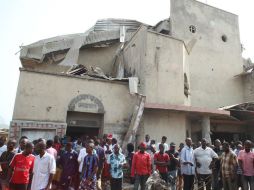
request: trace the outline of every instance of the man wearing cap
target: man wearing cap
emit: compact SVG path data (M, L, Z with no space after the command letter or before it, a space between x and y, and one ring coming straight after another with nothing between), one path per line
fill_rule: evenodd
M145 151L146 147L146 143L142 142L139 147L139 151L134 154L132 164L131 173L131 177L135 177L135 179L134 190L138 190L140 184L141 187L141 190L145 190L145 185L148 178L151 173L151 159L149 154Z
M168 176L170 185L172 190L176 190L176 183L178 167L179 163L178 159L179 153L175 150L176 144L173 142L171 142L170 145L170 147L168 151L165 152L168 154L170 161L168 167Z

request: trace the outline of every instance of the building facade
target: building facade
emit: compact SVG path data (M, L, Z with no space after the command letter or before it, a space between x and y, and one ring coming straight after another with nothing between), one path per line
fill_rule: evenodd
M253 72L245 72L243 68L244 61L241 55L241 46L239 34L238 16L194 0L171 0L170 18L160 22L155 26L150 26L136 21L111 19L98 21L93 28L85 33L57 37L40 41L22 48L20 58L22 64L16 98L14 111L10 129L9 137L17 139L24 134L33 140L39 137L51 138L55 135L78 137L83 135L96 136L101 136L106 133L112 133L120 142L131 140L126 134L133 134L132 140L141 141L147 133L158 142L164 134L169 140L179 144L189 135L197 142L202 136L212 140L216 138L228 140L251 138L253 120L250 116L252 112L253 91ZM145 104L141 104L141 97L145 98ZM242 116L243 106L247 115Z

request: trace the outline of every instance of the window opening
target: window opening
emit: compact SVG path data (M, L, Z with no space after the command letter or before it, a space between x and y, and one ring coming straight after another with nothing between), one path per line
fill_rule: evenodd
M195 33L196 31L196 27L194 25L190 25L189 27L189 31L192 33Z

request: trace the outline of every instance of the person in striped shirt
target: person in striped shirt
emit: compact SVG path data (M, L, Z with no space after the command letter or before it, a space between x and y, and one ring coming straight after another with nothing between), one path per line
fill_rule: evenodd
M233 151L229 149L231 148L230 147L229 143L225 142L223 144L223 153L221 156L221 169L223 185L224 190L233 190L237 189L236 186L237 172L236 174L238 164L237 157Z
M96 154L93 154L94 145L93 143L89 143L86 148L87 154L84 159L83 163L82 178L80 183L79 190L96 190L96 182L97 178L96 176L98 168L98 158Z

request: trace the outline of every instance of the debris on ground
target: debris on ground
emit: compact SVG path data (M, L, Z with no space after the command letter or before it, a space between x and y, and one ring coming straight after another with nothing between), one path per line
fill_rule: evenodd
M170 190L170 189L165 181L161 179L159 173L155 172L148 178L148 179L146 183L146 187L145 190Z

